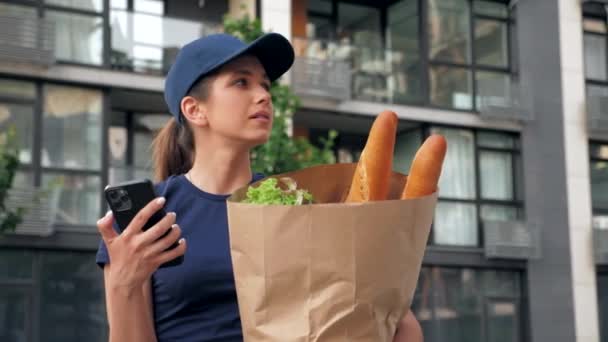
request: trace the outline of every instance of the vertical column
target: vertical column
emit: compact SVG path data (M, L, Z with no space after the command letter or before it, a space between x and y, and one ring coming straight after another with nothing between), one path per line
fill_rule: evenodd
M279 33L291 40L291 0L263 0L261 3L261 17L263 30L267 32L274 32Z
M542 259L529 261L527 270L528 316L531 342L571 342L576 340L573 288L573 277L570 241L570 220L565 153L565 145L561 65L559 0L529 0L517 2L517 27L521 77L533 93L531 106L535 119L525 125L522 134L522 150L525 192L525 210L529 222L540 224L541 231Z
M580 1L559 0L559 22L562 89L564 127L563 132L565 143L566 181L568 196L568 206L570 245L575 322L576 342L599 342L598 311L598 304L596 288L596 274L593 256L592 235L592 212L590 186L588 139L586 126L584 58L582 28L582 10Z

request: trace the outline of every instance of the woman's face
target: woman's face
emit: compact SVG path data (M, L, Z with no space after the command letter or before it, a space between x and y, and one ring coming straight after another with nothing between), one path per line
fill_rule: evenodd
M252 148L267 141L270 135L273 119L273 109L270 91L270 82L263 67L256 57L250 56L244 56L238 58L222 67L210 86L208 98L204 102L208 133L233 142L242 143Z

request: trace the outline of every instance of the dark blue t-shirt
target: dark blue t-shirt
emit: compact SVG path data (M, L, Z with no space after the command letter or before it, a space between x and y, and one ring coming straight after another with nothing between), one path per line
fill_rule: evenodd
M230 253L226 203L227 195L217 195L202 191L187 180L184 175L172 176L163 182L156 185L156 194L166 198L165 210L175 212L177 221L187 242L187 248L182 265L159 269L152 275L152 289L156 335L159 341L242 341L242 333L240 321ZM106 247L102 240L96 258L97 263L102 267L109 259ZM256 181L264 177L259 174L255 174L252 181Z

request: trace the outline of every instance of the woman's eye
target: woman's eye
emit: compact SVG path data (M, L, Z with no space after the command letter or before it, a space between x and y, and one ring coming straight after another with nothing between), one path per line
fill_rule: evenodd
M266 83L263 83L262 86L263 86L265 90L270 91L271 87L270 84Z
M248 85L247 84L247 80L245 79L239 79L235 81L235 85L244 86Z

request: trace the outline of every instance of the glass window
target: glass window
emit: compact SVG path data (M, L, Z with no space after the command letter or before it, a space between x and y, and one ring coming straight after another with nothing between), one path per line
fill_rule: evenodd
M64 7L73 8L98 12L103 12L103 0L45 0L46 4L60 6Z
M473 204L455 202L444 202L440 201L436 206L435 217L432 230L433 234L433 243L440 245L463 246L478 246L478 240L477 207Z
M101 182L99 176L69 175L47 172L42 175L42 182L43 186L48 186L57 185L61 187L59 202L59 208L57 216L57 221L72 225L94 225L100 214L100 196Z
M425 340L432 341L452 341L461 342L478 341L517 341L519 337L519 326L521 326L521 317L519 306L521 291L519 286L520 278L518 272L510 271L480 270L465 268L422 267L412 304L412 310L422 326Z
M475 179L476 175L475 168L475 149L473 132L469 130L433 127L431 132L443 135L446 139L449 147L444 162L441 176L439 182L439 194L443 197L463 199L474 199L476 195L476 190Z
M6 132L10 127L14 127L16 131L17 146L19 153L19 159L21 164L28 164L32 162L33 145L34 135L34 112L33 105L28 105L5 103L0 101L0 132Z
M120 9L127 10L128 0L110 0L110 8L113 9Z
M493 300L489 300L486 304L488 337L486 341L497 342L510 342L520 340L516 334L517 330L517 306L514 300L501 300L495 299Z
M584 34L584 47L585 69L585 74L587 79L606 80L607 78L606 66L607 62L606 49L606 37L598 35Z
M32 172L30 171L19 170L15 173L15 177L13 180L13 186L18 187L29 187L34 186L34 177Z
M469 1L465 0L454 0L452 1L431 1L428 3L429 11L428 26L429 38L429 47L430 59L437 60L447 61L460 64L470 64L471 60L470 55L471 48L470 27Z
M332 1L328 0L309 0L308 3L308 9L316 13L322 14L326 14L331 15L332 11Z
M508 200L513 200L513 172L512 157L510 153L489 151L479 151L480 165L480 174L481 196L485 199Z
M35 84L31 82L6 79L0 79L0 97L5 97L21 99L32 99L32 100L36 98L36 93ZM2 11L0 6L0 12Z
M608 159L608 145L604 144L595 144L591 143L589 149L590 147L590 153L592 157L603 159Z
M483 294L489 297L518 298L521 292L520 279L519 273L501 270L486 270L482 272L481 277L483 290Z
M473 8L475 13L477 14L496 17L502 18L506 18L508 15L508 10L506 5L501 3L495 2L475 0L473 3Z
M389 65L390 74L387 80L391 97L395 103L405 103L420 102L422 98L421 67L420 63L419 36L418 28L419 18L417 2L407 1L403 0L389 6L387 13L387 21L386 38L390 64Z
M487 204L481 206L481 219L489 221L514 221L520 218L518 213L518 209L514 207L510 206L496 205L491 205Z
M515 154L513 160L514 158L515 168L515 196L516 200L520 201L524 201L524 181L523 168L522 159L520 154Z
M476 79L477 95L477 102L476 104L478 109L488 106L510 107L513 102L511 91L511 75L507 73L501 73L480 71L476 71L475 75Z
M65 61L75 62L87 64L101 65L103 60L103 22L102 17L82 15L48 10L44 14L55 23L55 52L58 59Z
M26 6L16 5L4 3L0 3L0 13L7 14L7 15L30 18L36 17L38 16L36 7L30 6Z
M365 47L369 48L382 47L381 24L381 19L380 12L377 8L368 6L357 5L340 2L338 5L338 26L342 31L342 35L350 37L352 42L357 46Z
M606 100L608 97L608 87L601 85L586 84L586 96L588 116L588 120L599 120L601 121L608 120L608 104Z
M125 166L128 162L128 155L129 137L127 125L127 113L121 112L111 112L110 125L108 132L109 154L110 166Z
M33 255L31 252L23 249L0 249L0 280L27 280L32 279Z
M134 0L134 12L147 13L157 15L164 15L164 0Z
M4 286L0 285L0 341L23 342L30 341L28 315L31 310L30 308L31 304L30 298L22 288Z
M583 21L583 26L585 31L589 32L602 33L606 33L606 22L602 20L598 20L589 18L584 18Z
M476 63L479 64L500 67L508 67L508 45L507 24L500 21L481 19L475 19L475 51Z
M430 67L430 98L431 104L442 107L447 107L466 110L472 109L472 73L470 69L452 67L440 65Z
M593 209L608 209L608 161L592 161L590 166L591 182L592 203Z
M43 252L40 259L41 265L40 283L41 287L40 300L40 335L51 341L107 341L107 330L105 314L103 285L102 274L95 264L95 253L57 252Z
M507 149L518 148L514 137L508 134L493 132L481 131L477 133L477 145L481 147L496 148L505 148Z
M45 87L44 108L42 165L46 167L55 167L73 169L101 170L101 125L102 95L101 91L72 87L49 85Z
M411 163L422 141L422 133L420 129L416 129L403 133L399 133L396 138L393 163L395 171L408 175L410 169Z

